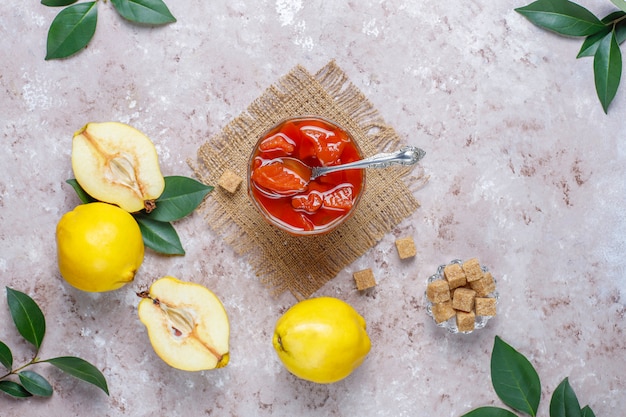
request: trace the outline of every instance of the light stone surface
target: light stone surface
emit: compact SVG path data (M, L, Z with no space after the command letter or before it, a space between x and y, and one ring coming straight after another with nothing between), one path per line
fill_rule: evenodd
M56 393L49 399L16 400L0 395L0 416L36 416L420 416L457 417L480 405L502 406L490 383L489 362L495 334L529 357L540 375L543 395L538 415L547 416L552 390L567 376L580 401L603 417L621 417L626 411L626 217L626 97L623 85L606 116L594 92L592 58L575 59L581 40L560 37L536 27L512 10L527 3L514 0L449 2L436 0L350 1L298 0L166 1L178 22L164 27L138 27L120 19L110 2L98 2L98 31L86 50L66 60L44 61L47 30L58 10L34 2L0 2L0 170L0 283L30 294L41 306L48 322L40 358L75 354L95 364L107 378L111 396L43 364L34 368L51 380ZM70 288L58 274L54 233L57 220L79 202L65 180L72 177L70 158L72 133L90 121L122 121L147 133L156 144L164 175L193 175L186 160L195 158L197 148L244 110L266 88L299 63L313 73L333 59L405 140L428 151L422 165L431 181L416 194L423 206L317 293L349 301L366 319L373 347L365 363L347 379L331 385L316 385L293 377L280 365L270 342L275 321L295 300L289 293L275 298L260 284L248 264L207 227L200 212L174 224L188 253L183 257L163 257L149 251L134 283L113 293L89 294ZM136 313L136 292L166 274L208 285L223 300L231 321L231 363L224 369L190 374L170 368L155 355ZM452 335L435 326L424 310L426 280L442 262L477 257L498 279L499 315L472 335ZM25 362L35 353L12 326L3 287L0 302L0 339L12 348L17 365ZM358 293L351 274L370 267L379 281L375 289ZM419 251L415 258L399 261L394 245L395 239L412 235ZM608 0L585 0L580 3L602 17L615 8Z

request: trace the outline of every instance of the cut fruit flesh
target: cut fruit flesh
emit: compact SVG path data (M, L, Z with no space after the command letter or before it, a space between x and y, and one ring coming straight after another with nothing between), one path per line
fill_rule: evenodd
M117 205L129 212L136 212L145 208L148 212L153 209L154 202L163 192L165 184L160 169L156 149L148 137L136 129L123 123L107 122L103 123L89 123L74 135L72 150L72 167L77 181L85 191L95 199Z
M144 299L139 303L138 312L141 321L146 325L151 343L158 356L171 366L182 370L195 371L224 367L229 361L229 321L221 301L208 289L200 285L181 281L172 277L158 279L150 288L150 292L140 294Z

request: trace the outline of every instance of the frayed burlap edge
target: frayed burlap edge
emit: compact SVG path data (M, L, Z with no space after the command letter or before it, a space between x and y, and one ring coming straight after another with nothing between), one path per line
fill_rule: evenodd
M280 120L297 115L318 115L333 120L351 132L366 156L399 148L400 140L394 130L383 121L373 106L353 84L335 62L331 61L312 77L302 66L295 67L275 85L271 86L238 117L229 123L222 131L199 148L197 164L189 163L200 181L214 186L225 170L233 171L245 180L236 193L232 194L217 186L201 207L209 226L224 239L239 254L248 260L262 283L273 291L276 296L288 290L298 299L308 298L345 267L355 261L398 224L420 206L413 193L428 180L422 171L412 175L413 167L398 167L368 170L366 176L366 190L353 217L335 231L323 236L311 237L293 237L268 225L256 211L248 199L245 181L248 159L253 147L260 135Z

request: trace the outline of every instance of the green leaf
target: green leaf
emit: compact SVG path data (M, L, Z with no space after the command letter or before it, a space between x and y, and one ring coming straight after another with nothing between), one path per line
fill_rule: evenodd
M620 49L615 36L615 30L605 36L601 41L594 56L594 74L596 91L605 113L608 111L608 107L615 96L620 83L622 68L622 58Z
M48 397L52 395L53 389L49 382L43 377L37 373L32 371L23 371L19 373L19 377L20 381L25 389L32 394L39 396Z
M140 228L144 244L151 249L159 253L170 255L184 255L185 253L177 233L171 223L152 220L144 214L133 214Z
M28 341L34 345L39 350L45 333L46 328L44 315L34 300L27 295L19 291L6 287L7 295L7 299L11 315L19 333Z
M92 384L103 390L109 396L109 392L106 380L103 374L94 366L88 362L80 358L76 357L67 356L65 357L59 357L46 360L41 362L47 362L55 366L65 372L77 378Z
M616 40L618 44L622 44L626 39L626 20L622 20L616 24L614 30L615 30L615 34Z
M0 362L6 369L10 371L12 370L13 358L12 353L9 347L1 341L0 342Z
M579 58L594 55L601 41L611 30L611 25L607 25L604 29L595 34L588 36L584 41L577 56ZM626 40L626 20L621 20L615 24L615 30L617 43L620 44ZM601 20L606 24L610 23L617 19L620 19L626 16L626 12L618 11L610 14Z
M582 417L581 407L575 394L569 383L568 378L565 378L554 391L550 403L550 417Z
M3 380L4 381L0 381L0 391L4 392L14 397L19 398L25 398L33 395L27 391L23 386L15 382Z
M74 54L85 47L92 38L95 32L97 20L97 12L96 1L80 3L68 7L62 10L54 19L49 29L47 41L47 51L46 60L64 58Z
M611 32L611 27L606 27L606 28L595 34L589 36L584 40L578 53L577 58L589 56L593 56L597 50L600 42L607 34Z
M480 407L460 417L517 417L515 414L505 409L500 408L496 407Z
M54 7L67 6L76 2L78 0L42 0L41 3L42 4L47 6Z
M589 406L585 406L581 411L581 417L596 417L593 411L592 410Z
M595 15L585 8L575 3L565 0L538 0L528 5L514 10L519 13L538 26L566 36L587 36L596 33L606 27Z
M76 179L69 179L65 181L71 185L77 194L82 203L86 204L87 203L96 202L97 200L89 195L80 185Z
M163 24L175 22L176 20L162 0L110 0L120 15L126 19L134 22L146 24Z
M619 8L624 11L626 11L626 1L624 0L611 0L613 4L614 4Z
M165 178L165 188L162 194L156 201L156 207L149 215L150 219L164 222L168 222L178 220L190 214L195 210L205 197L214 187L205 185L191 178L180 176L169 176Z
M536 415L541 395L541 384L537 373L533 366L522 354L518 352L496 335L491 358L491 376L493 386L499 398L507 405L512 408L528 414L532 416Z

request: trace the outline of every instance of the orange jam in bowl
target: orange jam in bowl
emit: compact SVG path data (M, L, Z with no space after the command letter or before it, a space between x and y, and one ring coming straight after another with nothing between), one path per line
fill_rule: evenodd
M339 165L362 159L362 154L356 142L348 132L330 120L315 116L303 116L283 120L262 135L253 150L249 161L247 181L249 195L254 205L269 223L286 232L296 236L325 234L332 231L352 215L365 188L365 171L361 169L353 169L326 174L309 182L305 171L290 168L287 161L296 159L310 167Z

